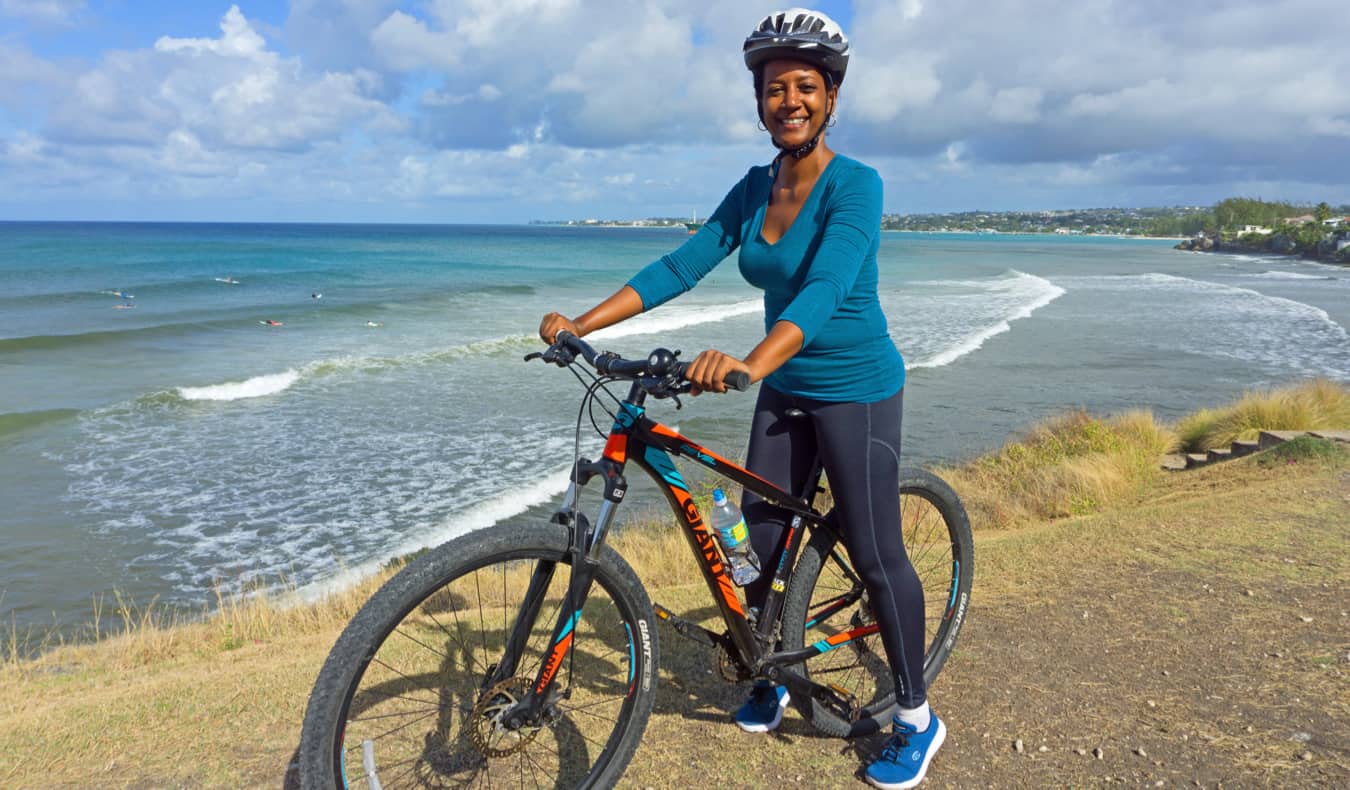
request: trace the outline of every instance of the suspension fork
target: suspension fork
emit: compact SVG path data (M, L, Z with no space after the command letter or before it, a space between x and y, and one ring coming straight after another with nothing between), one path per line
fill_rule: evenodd
M536 674L528 694L504 716L507 726L515 727L539 722L563 663L571 652L579 622L597 570L599 554L627 488L623 472L623 464L606 458L596 463L584 458L575 463L563 504L551 521L567 526L569 533L570 579L549 642L545 658ZM556 562L541 561L537 564L508 641L504 659L493 672L491 682L495 684L514 675L542 605L544 595L556 569ZM604 478L604 498L594 528L577 508L578 491L597 475Z

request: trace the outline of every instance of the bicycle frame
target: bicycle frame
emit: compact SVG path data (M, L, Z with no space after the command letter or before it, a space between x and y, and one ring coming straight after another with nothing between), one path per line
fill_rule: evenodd
M538 721L558 673L570 652L573 634L593 578L595 560L628 487L624 474L627 463L635 463L658 484L677 516L728 631L724 636L677 619L657 605L658 617L677 620L677 630L709 644L723 647L747 677L763 677L788 686L792 693L814 698L852 716L857 705L842 688L818 684L787 667L879 631L878 624L862 626L793 651L769 652L777 638L775 630L805 528L832 528L812 505L646 416L646 390L635 381L615 418L600 461L577 459L562 505L552 520L571 529L572 576L551 637L549 650L536 675L531 690L505 718L512 724ZM688 458L794 514L783 541L765 605L753 628L723 562L716 536L703 518L671 456ZM538 563L502 659L485 681L485 688L513 675L557 563ZM598 475L604 480L604 497L594 526L577 509L579 489ZM813 622L855 602L861 594L861 583L844 562L840 564L855 585L853 591L823 605ZM814 497L818 468L806 493Z

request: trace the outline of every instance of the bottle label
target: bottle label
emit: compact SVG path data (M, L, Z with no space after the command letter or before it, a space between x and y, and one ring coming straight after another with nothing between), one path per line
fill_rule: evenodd
M724 543L728 548L737 546L748 538L748 529L744 517L735 524L729 527L720 528L719 531L721 533Z

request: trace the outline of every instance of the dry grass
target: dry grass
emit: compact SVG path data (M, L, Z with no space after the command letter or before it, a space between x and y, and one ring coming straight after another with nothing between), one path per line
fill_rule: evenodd
M1041 520L1092 513L1134 498L1158 473L1158 459L1176 445L1175 435L1146 412L1133 412L1107 419L1095 418L1081 411L1053 419L1032 429L1025 438L959 467L942 469L938 472L960 494L976 527L1006 528Z
M1260 464L1261 456L1158 479L1144 502L1090 518L1065 519L976 536L980 571L971 620L938 687L943 712L956 726L933 779L955 786L1090 785L1113 781L1142 786L1170 773L1155 768L1153 758L1181 772L1172 784L1262 784L1274 786L1345 786L1345 706L1340 592L1348 569L1341 546L1350 493L1344 455L1334 463ZM0 667L0 787L277 787L288 769L311 684L341 625L369 588L327 599L308 610L257 596L222 601L216 620L186 622L180 635L151 634L152 618L135 608L130 635L110 604L101 645L63 648L18 667ZM661 630L662 679L656 711L624 787L759 786L765 782L812 787L841 786L876 745L822 739L793 713L775 738L743 735L727 723L744 690L715 680L711 651ZM653 587L696 573L679 532L654 528L624 531L613 540ZM697 582L659 590L659 598L677 612L713 627L705 589ZM1015 757L1006 738L981 738L982 731L1050 744L1050 752ZM1102 743L1105 761L1077 756L1070 747ZM1291 743L1289 720L1314 736L1310 744ZM1280 714L1266 725L1253 709ZM1151 760L1135 759L1134 747L1147 747ZM1262 756L1259 777L1247 761Z
M53 665L81 665L97 654L99 664L123 670L169 661L185 656L203 657L304 635L338 632L382 583L404 564L397 561L353 587L327 595L317 601L299 602L294 590L284 582L277 593L260 588L234 595L218 590L214 606L198 612L171 608L153 601L143 606L116 592L110 608L101 597L93 600L91 621L73 635L54 629L20 629L13 621L0 635L0 678L8 671L21 674ZM609 541L632 566L649 588L685 585L702 581L684 535L667 523L619 531ZM509 585L523 589L529 574L525 571Z
M1311 761L1291 757L1271 785L1342 786L1345 716L1337 597L1346 573L1341 531L1350 501L1344 452L1322 459L1320 445L1263 464L1264 455L1161 478L1155 460L1173 436L1146 413L1101 420L1077 413L1053 420L987 458L941 474L950 477L980 526L998 524L987 513L1000 506L1027 528L978 535L978 606L940 685L944 707L966 736L953 738L939 775L956 785L1093 784L1135 769L1118 758L1137 742L1172 765L1199 764L1194 779L1242 781L1254 742L1289 749L1286 732L1240 735L1250 717L1214 707L1191 690L1224 680L1228 697L1277 706L1288 702L1287 688L1299 688L1301 727L1317 734ZM299 606L286 594L219 595L211 612L179 612L116 598L95 602L93 621L82 636L98 643L62 646L55 636L40 657L28 659L19 629L7 627L9 646L0 657L0 787L276 786L287 770L312 681L339 630L393 567L357 587ZM860 760L844 743L820 739L794 716L780 739L744 739L725 722L742 691L714 681L710 651L662 632L662 694L648 731L648 742L680 744L681 749L642 749L625 780L634 786L743 785L748 775L804 786L835 786ZM610 541L671 609L712 626L706 594L682 533L668 526L622 529ZM1008 745L979 732L1022 732L1028 716L1002 696L1011 688L1036 700L1037 688L1065 701L1050 718L1035 710L1055 751L1009 763ZM1080 760L1068 749L1084 731L1107 739L1108 761ZM1053 656L1063 668L1048 678L1018 653L1040 640L1037 656ZM1165 639L1139 640L1138 634L1162 627L1193 650L1182 662ZM1051 519L1083 509L1111 511L1101 517L1049 520L1032 514L1039 496ZM1171 738L1137 741L1160 725L1194 735L1185 745ZM1238 734L1232 744L1187 745L1209 730ZM1101 677L1113 677L1129 694L1100 696ZM1151 670L1172 660L1172 677ZM1287 657L1274 662L1262 651L1279 649ZM1136 711L1145 695L1160 706ZM1271 646L1270 623L1284 624ZM1094 623L1109 624L1108 632L1084 630ZM1266 698L1257 681L1278 691Z
M1180 420L1175 428L1184 450L1197 452L1229 446L1235 440L1255 440L1260 430L1305 430L1350 428L1350 388L1325 379L1318 379L1279 389L1249 392L1233 404L1215 409L1202 409Z
M393 566L354 586L312 602L299 602L293 589L283 582L280 593L257 589L232 595L217 590L215 606L198 612L164 606L154 601L142 606L120 593L114 593L111 608L103 597L93 599L91 621L71 636L54 629L20 631L14 623L0 636L0 673L11 671L20 673L53 664L81 664L96 654L99 663L122 671L188 656L202 656L236 650L246 645L266 643L294 636L333 631L349 621L363 602L397 569Z
M1025 437L960 467L937 470L960 494L977 528L1007 528L1051 519L1095 513L1134 501L1159 474L1157 459L1181 443L1188 448L1223 446L1235 438L1254 436L1256 430L1342 428L1350 426L1350 390L1341 384L1320 380L1269 392L1249 393L1230 406L1199 411L1179 421L1174 432L1144 411L1103 419L1075 411L1034 427ZM97 646L100 662L127 669L188 655L203 656L288 637L337 631L399 565L395 564L358 585L316 601L296 604L295 592L283 583L281 594L257 588L242 594L218 593L213 608L187 612L151 602L143 606L120 595L92 601L91 622L73 635L50 629L20 629L12 622L0 632L0 670L23 671L40 663L35 657L60 652L59 661L80 663L80 656ZM667 521L621 529L610 541L650 589L700 583L701 579L683 534ZM695 495L701 508L708 509L712 484L707 482Z

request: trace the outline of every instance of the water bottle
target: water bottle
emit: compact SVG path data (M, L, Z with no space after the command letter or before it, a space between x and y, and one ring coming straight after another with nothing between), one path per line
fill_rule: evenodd
M760 574L760 562L748 539L748 529L743 516L738 508L728 500L721 488L716 488L713 493L712 525L720 541L735 584L743 586L757 579Z

